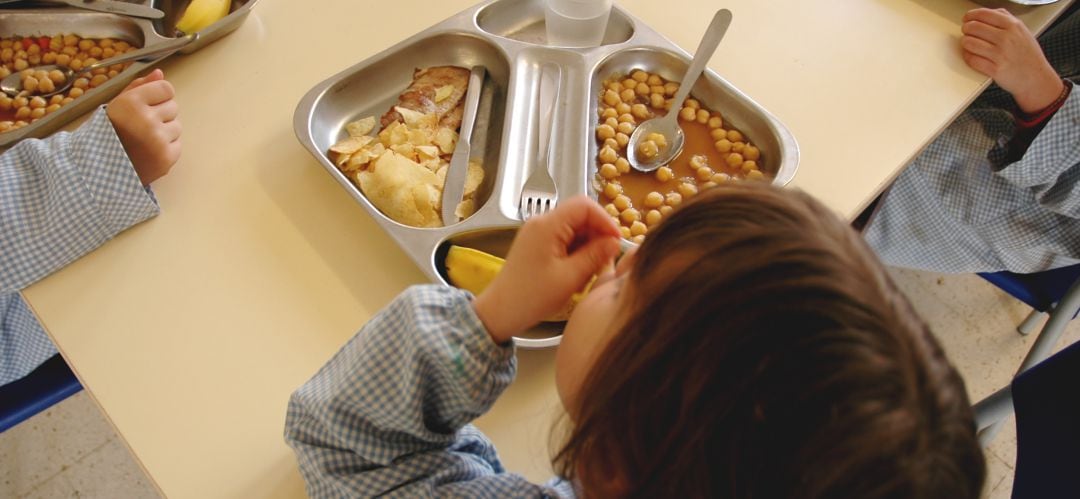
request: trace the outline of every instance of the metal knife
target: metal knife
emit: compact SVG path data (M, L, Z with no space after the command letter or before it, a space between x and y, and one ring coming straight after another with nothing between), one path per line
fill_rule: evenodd
M486 69L482 66L474 66L471 70L468 87L466 92L463 116L458 140L447 170L443 189L441 213L444 226L449 226L458 222L456 208L463 198L471 149L472 136L477 116L480 98L486 73Z

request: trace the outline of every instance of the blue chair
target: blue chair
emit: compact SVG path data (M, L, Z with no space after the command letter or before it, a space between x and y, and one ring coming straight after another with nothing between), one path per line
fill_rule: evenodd
M979 274L983 278L1032 307L1033 311L1017 329L1023 335L1029 334L1041 318L1048 315L1048 319L1018 370L1018 376L1046 359L1060 339L1066 326L1080 311L1080 264L1032 274L1018 274L1006 272ZM980 441L984 446L991 441L1000 428L1002 421L1014 411L1011 385L1007 386L974 405Z
M82 386L59 354L55 355L25 377L0 387L0 432L5 431L38 413L82 390Z

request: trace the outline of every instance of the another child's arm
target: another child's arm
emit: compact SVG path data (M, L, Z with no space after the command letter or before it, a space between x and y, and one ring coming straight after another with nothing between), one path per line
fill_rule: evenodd
M595 215L607 222L606 214L593 202L568 201L553 214L528 222L516 239L503 272L491 289L523 302L500 301L511 313L531 319L511 320L499 314L492 316L502 329L488 331L477 312L484 308L465 291L441 286L418 286L409 289L367 323L316 375L291 396L286 424L286 439L296 453L311 497L414 497L447 496L474 497L531 497L571 495L568 484L554 482L546 486L533 485L518 475L505 472L492 445L470 422L487 411L515 376L516 362L507 335L539 319L570 297L601 266L600 255L585 257L580 251L595 251L595 233L618 232L591 228ZM522 290L506 288L526 275L533 276ZM543 274L563 274L559 277L536 279ZM578 210L596 211L582 215Z
M137 80L113 100L105 110L99 110L83 125L73 132L61 132L43 140L27 139L0 155L0 293L17 291L86 254L120 232L157 214L159 210L157 203L143 185L164 174L177 158L179 142L175 140L165 147L147 136L166 137L179 131L175 116L175 102L171 100L171 87L156 70L148 77ZM163 87L168 90L168 98L161 100Z

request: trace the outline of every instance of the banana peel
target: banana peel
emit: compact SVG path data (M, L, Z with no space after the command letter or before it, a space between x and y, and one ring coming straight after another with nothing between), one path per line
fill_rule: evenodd
M231 7L231 0L191 0L187 7L176 23L176 29L187 34L198 32L228 15Z
M453 245L449 249L445 263L450 284L478 295L491 283L501 270L505 262L505 259L471 248ZM573 295L562 310L545 319L546 322L559 322L566 321L575 307L588 293L595 280L595 276L583 290Z

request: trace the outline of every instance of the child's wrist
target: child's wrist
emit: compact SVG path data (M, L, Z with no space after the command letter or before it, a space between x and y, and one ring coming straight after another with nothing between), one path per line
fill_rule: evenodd
M1054 105L1061 98L1062 94L1068 90L1068 86L1061 77L1054 72L1051 72L1041 78L1035 88L1028 92L1013 96L1021 113L1027 117L1035 116Z
M488 292L484 292L474 298L472 305L477 316L492 339L496 344L503 345L510 341L516 332L514 325L509 323L503 314L498 313L501 307L497 299L497 295Z
M1045 121L1054 114L1061 108L1071 93L1072 85L1064 79L1058 78L1057 81L1059 86L1057 92L1052 100L1034 111L1030 112L1021 107L1019 112L1015 118L1018 126L1022 128L1031 128Z

